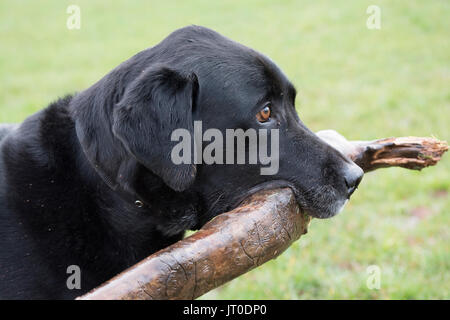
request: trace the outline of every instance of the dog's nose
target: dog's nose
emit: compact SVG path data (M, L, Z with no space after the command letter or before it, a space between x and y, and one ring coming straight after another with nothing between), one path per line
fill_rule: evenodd
M363 170L358 166L356 164L352 164L347 170L344 176L345 184L346 182L347 192L347 197L350 198L350 197L357 188L362 179L362 178L364 174Z

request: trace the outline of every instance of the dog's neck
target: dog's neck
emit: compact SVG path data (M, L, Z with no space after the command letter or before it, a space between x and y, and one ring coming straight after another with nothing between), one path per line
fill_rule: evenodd
M10 140L9 152L15 152L14 162L5 160L8 183L12 190L22 190L21 193L9 192L9 198L12 204L27 216L40 217L32 222L44 230L52 225L61 225L62 218L65 226L56 231L61 232L56 238L65 238L68 243L76 236L84 235L83 243L88 243L91 248L87 251L105 254L108 263L116 264L120 262L122 268L182 238L185 230L193 228L197 223L198 212L201 208L201 201L193 194L175 192L165 185L159 178L138 164L135 169L137 193L142 194L143 207L137 206L133 195L120 188L114 190L100 177L83 151L75 131L75 124L67 108L69 97L52 105L24 123L17 133L15 138ZM29 186L25 190L13 187L25 185ZM64 217L64 212L71 212L71 217ZM44 153L35 154L36 150L43 150ZM26 222L30 218L20 217ZM121 257L117 262L117 255Z
M109 194L111 198L120 199L121 204L116 204L117 207L122 206L125 215L128 219L143 214L143 218L159 226L165 238L181 234L186 230L194 228L199 224L197 220L202 205L196 194L192 192L176 192L166 185L163 180L142 165L127 152L118 139L114 137L109 126L99 126L94 119L101 113L108 113L113 110L103 106L92 106L88 116L83 118L82 111L74 119L77 142L80 149L78 161L82 167L79 172L90 172L87 179L95 178L89 183L97 188L98 183L102 185L105 193ZM89 121L88 126L93 130L88 138L84 133L80 134L83 121ZM101 154L95 148L97 143L102 143L102 150L109 150L109 154ZM109 119L110 115L102 114L103 118ZM80 141L80 138L91 140L89 141ZM98 198L109 198L106 196ZM70 112L72 117L74 113Z

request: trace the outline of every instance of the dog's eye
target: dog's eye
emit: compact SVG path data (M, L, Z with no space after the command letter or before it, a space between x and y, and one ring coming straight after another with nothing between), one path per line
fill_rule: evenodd
M270 118L271 113L271 109L270 106L265 106L262 110L257 113L256 117L259 122L265 122L269 120Z

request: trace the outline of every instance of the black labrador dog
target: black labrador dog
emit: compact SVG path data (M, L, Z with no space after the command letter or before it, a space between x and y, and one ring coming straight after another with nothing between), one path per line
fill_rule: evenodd
M82 92L62 98L27 119L20 125L0 128L2 138L0 149L0 299L71 299L88 291L154 252L182 239L185 230L198 228L215 216L237 206L242 199L259 190L284 186L292 189L301 208L318 218L332 217L341 209L362 178L362 169L320 139L299 120L294 107L296 92L293 86L275 64L265 56L204 27L190 26L175 31L157 45L141 52L120 65L95 84ZM279 133L278 171L274 174L262 175L260 171L262 164L174 163L170 155L176 142L171 139L172 132L179 128L194 134L194 121L201 121L203 130L214 128L224 133L229 129L277 129ZM81 289L68 286L69 266L78 266L80 273Z

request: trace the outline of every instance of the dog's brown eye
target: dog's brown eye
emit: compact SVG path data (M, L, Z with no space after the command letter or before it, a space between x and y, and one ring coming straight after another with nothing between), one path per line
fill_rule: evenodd
M271 111L270 106L267 106L262 109L262 110L257 113L256 117L259 122L265 122L269 120L270 119Z

